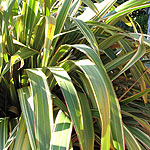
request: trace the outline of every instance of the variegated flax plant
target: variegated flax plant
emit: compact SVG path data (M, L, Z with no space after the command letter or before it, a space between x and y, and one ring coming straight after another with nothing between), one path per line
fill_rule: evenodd
M150 96L149 61L150 43L147 39L148 34L143 34L141 27L130 15L133 11L145 8L150 7L149 0L129 0L119 5L118 0L98 0L94 1L88 0L0 0L0 150L75 150L79 149L84 150L146 150L150 149ZM123 22L126 26L126 30L121 29L118 24ZM129 27L133 29L133 32L128 30Z

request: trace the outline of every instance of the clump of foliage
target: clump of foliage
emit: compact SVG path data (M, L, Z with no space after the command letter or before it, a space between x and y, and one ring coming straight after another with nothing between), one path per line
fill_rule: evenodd
M148 66L149 60L144 60L149 54L149 42L142 33L126 31L116 26L117 22L122 21L133 26L134 31L138 31L130 18L130 22L126 18L129 14L136 10L143 8L150 7L148 0L130 0L118 6L117 0L108 0L93 2L89 0L63 0L65 1L50 0L27 0L21 1L11 0L1 1L0 14L0 27L1 31L0 54L0 141L0 149L31 149L35 150L62 149L75 149L92 150L97 149L106 150L113 149L122 150L129 149L134 150L148 149L150 146L150 132L149 93L150 89L149 70Z

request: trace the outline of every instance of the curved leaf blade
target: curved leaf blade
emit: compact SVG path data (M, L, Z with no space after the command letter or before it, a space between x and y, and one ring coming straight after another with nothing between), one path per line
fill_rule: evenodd
M25 131L26 133L26 127L25 122L22 116L20 119L19 131L18 129L15 142L14 149L14 150L21 149L24 141Z
M79 67L84 73L86 78L89 82L91 88L94 96L94 101L95 99L99 112L99 113L101 117L101 121L102 131L101 135L102 139L101 144L101 149L104 150L109 150L110 148L110 105L108 91L105 84L103 79L100 73L97 68L91 61L87 60L79 60L81 61L73 62L71 63L76 65L75 66ZM95 72L94 74L92 73Z
M79 142L82 150L85 146L84 142L84 138L83 131L84 133L83 124L83 118L82 114L81 107L77 93L71 80L69 76L66 71L62 68L54 68L50 67L52 68L47 68L53 75L58 84L59 85L65 100L68 108L69 113L73 122L73 124L75 128L76 132L78 136Z
M84 138L88 140L85 141L86 149L89 150L94 150L94 130L92 116L91 111L89 106L88 101L86 97L83 93L79 92L78 93L78 94L81 105L83 117L84 133ZM86 138L87 137L89 138Z
M107 90L108 88L111 96L110 99L111 104L110 102L111 108L110 106L111 114L111 126L112 134L114 141L114 145L116 149L120 150L125 149L124 135L123 130L122 119L120 111L120 108L117 96L116 95L111 82L108 76L100 58L98 56L94 50L89 47L85 45L81 44L78 44L74 45L70 45L73 47L79 50L84 53L97 65L98 69L103 77L104 80L107 86Z

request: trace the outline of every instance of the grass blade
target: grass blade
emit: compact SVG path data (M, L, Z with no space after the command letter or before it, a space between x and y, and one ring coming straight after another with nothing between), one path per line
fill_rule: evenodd
M110 30L115 31L124 32L121 28L107 24L101 22L95 21L86 21L86 24L90 25L97 26L104 29L104 30L107 29L105 30Z
M28 134L27 131L24 137L24 141L22 147L22 149L27 150L32 150L31 147L29 140Z
M16 137L16 136L18 129L19 124L18 123L11 133L8 139L7 140L7 141L3 149L3 150L7 150L13 143Z
M24 6L23 6L24 8L22 9L23 19L24 28L23 33L24 36L23 39L24 42L22 43L26 43L27 46L30 42L34 26L35 26L36 20L37 22L39 18L38 17L39 13L38 15L39 11L38 13L39 5L39 1L37 0L28 0L24 2Z
M14 64L19 62L21 59L23 64L23 59L25 59L35 55L36 54L40 53L39 52L33 49L25 47L23 47L23 48L15 53L12 57L14 56L18 58L20 58L15 61L14 62L13 60ZM9 71L11 65L10 64L10 60L6 65L2 72L0 76L0 80L2 77L3 76Z
M149 133L150 133L150 126L146 121L145 123L144 119L142 119L138 117L137 117L134 115L133 115L130 113L123 111L122 112L123 114L133 118L134 119Z
M90 8L97 14L99 12L97 8L91 0L83 0L81 1L85 4Z
M116 18L128 13L129 13L135 10L140 9L147 7L149 7L150 4L145 4L145 5L143 4L149 1L147 0L139 0L141 1L134 0L130 0L126 2L121 5L120 5L112 11L104 16L104 18L110 17L106 20L106 24L107 24L114 19L116 19Z
M99 48L103 50L107 49L108 48L112 45L117 42L123 38L125 37L119 34L115 34L115 35L110 36L99 44Z
M100 3L100 7L98 8L100 13L99 12L98 17L102 18L102 16L103 18L106 14L117 0L105 0Z
M55 105L63 111L68 114L69 114L66 106L56 95L52 95L53 101L54 106Z
M88 100L84 94L80 92L78 92L78 94L81 105L83 117L84 133L84 139L88 139L85 141L86 149L87 150L94 150L94 130L92 116L88 101Z
M32 48L37 50L38 51L39 51L43 48L44 44L45 33L45 29L46 19L45 18L47 17L41 17L39 21L36 25L34 29L31 41L30 47L32 47Z

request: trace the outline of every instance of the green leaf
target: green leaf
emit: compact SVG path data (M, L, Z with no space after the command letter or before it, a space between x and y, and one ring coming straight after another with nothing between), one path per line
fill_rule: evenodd
M52 97L54 105L56 105L58 107L63 111L68 114L69 114L66 106L56 95L52 95Z
M143 43L143 39L141 35L140 42L140 44L138 49L134 56L132 58L124 67L112 80L114 80L120 75L124 72L134 64L145 54L146 50Z
M72 18L71 18L76 24L77 26L85 37L90 44L94 50L96 50L99 55L99 51L98 47L97 42L93 33L90 29L87 25L85 25L87 24L82 21L78 19Z
M128 104L128 103L133 101L142 96L145 94L150 92L150 88L147 89L134 95L120 101L121 104Z
M108 38L100 43L99 46L100 49L104 50L108 48L112 45L117 42L123 38L125 37L119 34L117 34L115 35L109 36Z
M75 14L76 15L77 12L81 4L81 0L75 0L77 1L73 1L73 3L70 9L69 13L72 18Z
M86 150L94 150L94 130L92 116L88 101L88 100L85 95L86 94L84 94L80 92L78 92L78 94L81 105L83 117L84 134L85 143L86 147Z
M13 69L13 65L17 62L19 62L19 59L21 61L21 65L20 68L22 68L24 64L24 60L18 55L16 55L18 54L14 55L11 57L10 64L10 71L11 73Z
M79 142L82 150L83 149L85 148L84 138L83 131L84 133L83 122L83 118L82 114L81 107L77 93L71 80L69 76L66 71L62 68L47 68L53 75L61 89L63 95L70 115L77 134L78 136Z
M114 145L116 149L120 150L124 149L124 144L123 131L122 120L120 112L120 108L117 97L114 90L111 82L101 61L101 60L95 52L89 47L85 45L80 44L76 45L78 44L74 45L70 45L73 47L79 50L87 55L97 66L100 73L101 74L104 81L104 82L109 90L109 94L111 95L110 100L111 121L111 126L112 134L114 141Z
M2 36L0 36L0 75L2 70L3 64L3 51L2 40Z
M27 150L32 150L30 144L29 139L27 131L24 137L24 141L23 144L21 148Z
M21 115L20 119L19 123L20 121L19 125L19 129L18 129L15 141L14 150L22 149L23 144L24 142L24 138L26 131L26 126L25 121L22 115Z
M147 0L139 0L141 1L134 0L130 0L126 2L116 8L112 11L106 15L105 14L104 19L108 17L110 17L106 20L106 24L107 24L114 19L116 19L116 18L126 14L129 13L130 13L135 10L145 8L150 6L150 4L144 4L144 3L149 1Z
M53 131L51 141L50 145L50 148L51 150L58 149L68 150L69 148L69 146L71 138L72 127L73 127L71 120L60 110L58 113L56 118L54 132Z
M99 112L99 113L101 117L101 121L102 131L101 135L102 139L101 144L101 149L109 150L110 148L110 101L109 103L110 98L108 94L108 91L105 84L103 79L98 69L91 61L87 60L79 60L81 61L73 62L72 62L71 66L74 64L78 67L84 72L85 76L88 81L93 93L92 94L94 95L94 99L91 100L94 101L95 99ZM92 73L95 72L94 74Z
M15 140L18 129L19 124L18 123L11 133L8 139L7 138L7 142L6 142L4 147L3 150L7 150L10 146L10 144L11 146L14 141Z
M39 54L39 52L33 49L25 47L21 48L23 49L17 51L12 57L12 58L11 62L8 62L2 72L0 76L1 79L3 75L4 76L9 70L11 65L10 64L10 63L14 65L14 64L19 62L21 59L22 63L23 66L23 59L25 59L35 55L35 54Z
M125 36L129 37L138 41L139 41L140 37L143 36L143 35L144 34L138 33L130 33L126 34L123 35L127 35ZM144 37L143 37L143 41L145 45L146 43L146 45L150 46L149 40L148 40ZM145 36L147 35L144 35Z
M30 142L32 149L36 149L36 142L35 138L34 125L34 115L33 117L34 113L33 115L34 111L34 107L33 100L30 88L29 87L25 87L20 89L19 88L18 93L19 99L21 107L22 112L26 125L27 129Z
M112 60L108 63L105 65L105 68L107 72L108 72L114 69L122 64L123 64L127 61L133 57L136 51L134 49L133 51L126 53Z
M15 0L8 0L4 2L3 5L5 5L4 8L4 10L2 18L2 43L3 49L5 49L5 45L7 42L7 49L10 54L11 55L13 55L15 53L12 37L11 33L10 35L8 28L9 30L9 18L14 16L10 15L12 14L12 9L15 3Z
M49 142L51 138L51 134L53 127L53 118L52 101L51 96L48 85L46 76L45 75L40 69L28 69L26 70L29 77L31 89L32 97L33 95L34 107L34 121L35 135L37 148L43 150L43 149L48 150L49 148Z
M40 4L38 0L28 0L24 2L23 9L22 8L23 22L24 26L23 35L24 39L23 37L23 43L26 43L27 46L30 42L33 30L34 27L36 23L39 19L38 15L39 5Z
M14 55L18 55L21 57L19 58L26 59L30 57L36 55L34 54L39 54L39 52L33 49L25 47L23 47L23 48L17 51Z
M82 2L88 6L90 8L97 14L99 11L92 1L90 0L82 0Z
M70 47L65 45L61 45L55 53L51 59L50 59L48 67L49 66L55 66L61 59L62 58L63 58L65 54L69 51Z
M42 63L42 67L46 67L47 65L50 52L50 50L52 42L55 29L55 18L50 16L48 17L46 17L46 21L45 34L45 41L43 55Z
M96 21L86 21L86 24L89 25L97 26L104 29L105 31L105 29L110 30L122 32L124 32L121 28L107 24Z
M98 8L99 12L98 17L98 21L100 17L100 19L104 17L113 5L117 0L105 0L101 2L99 7Z
M8 118L7 117L5 118L0 118L0 149L2 150L3 149L8 137Z
M46 22L46 18L45 20L46 17L41 17L39 21L36 25L34 29L31 42L31 46L32 48L38 50L36 51L40 51L43 47L44 43L44 38L46 38L45 35L45 28L46 24L45 26Z
M137 128L133 127L129 127L128 125L128 128L133 135L134 133L134 135L145 147L149 148L150 146L150 137L142 131Z
M141 149L137 141L130 131L127 129L125 125L124 124L124 128L125 140L126 144L128 148L128 150L141 150Z
M126 112L122 110L122 114L129 116L136 120L149 134L150 132L150 126L147 122L143 121L145 120L138 117L136 117L136 116L131 114L131 113Z
M54 35L61 33L62 30L68 15L70 7L71 7L72 1L73 0L64 0L64 1L59 12L58 13L56 19L56 26ZM52 47L54 48L55 47L58 40L58 36L57 38L53 40Z
M49 16L50 14L50 10L53 5L56 1L57 0L41 0L40 3L41 7L43 10L43 15L45 16Z

